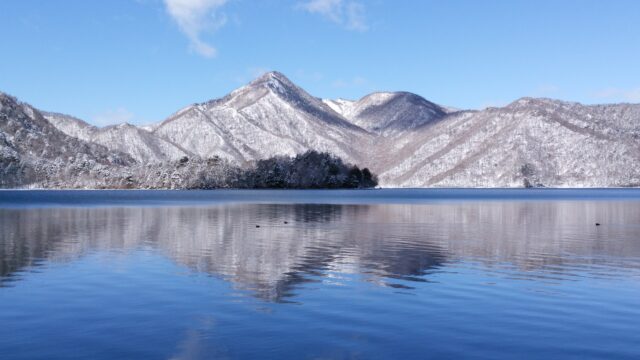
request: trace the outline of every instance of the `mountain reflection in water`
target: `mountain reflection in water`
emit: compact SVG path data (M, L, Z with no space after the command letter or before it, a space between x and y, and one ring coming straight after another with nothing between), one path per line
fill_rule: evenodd
M640 207L634 202L596 201L566 201L544 202L509 201L402 205L380 204L363 205L241 204L206 207L80 208L0 209L0 286L13 286L20 281L21 273L44 262L68 262L94 252L127 253L141 249L155 252L191 269L230 281L238 290L247 291L261 299L277 302L295 301L297 287L303 283L323 281L337 274L350 274L376 285L393 287L410 292L417 282L429 282L431 273L445 270L450 263L479 263L485 271L503 273L523 279L570 280L575 276L615 276L620 269L638 269L640 256Z

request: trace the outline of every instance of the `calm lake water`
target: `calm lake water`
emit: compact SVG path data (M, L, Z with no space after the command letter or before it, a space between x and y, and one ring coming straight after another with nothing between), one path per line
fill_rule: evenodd
M292 359L515 358L640 359L640 190L435 190L309 191L0 191L0 359L134 358L165 359L257 358Z

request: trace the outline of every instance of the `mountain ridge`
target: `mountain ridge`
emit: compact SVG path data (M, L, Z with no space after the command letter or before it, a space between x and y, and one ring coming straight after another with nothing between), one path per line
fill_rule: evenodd
M640 110L640 105L627 103L590 105L545 98L522 97L503 107L492 107L479 110L460 110L436 104L418 95L403 91L370 93L357 100L323 99L313 96L278 72L269 72L220 98L186 106L159 123L142 127L129 124L98 128L72 116L42 111L42 118L65 135L107 149L115 154L125 154L138 164L174 162L182 158L203 159L218 158L240 165L275 156L291 156L310 150L330 152L350 163L369 168L379 175L381 185L392 187L499 187L550 186L557 187L640 186ZM2 139L13 135L5 131Z

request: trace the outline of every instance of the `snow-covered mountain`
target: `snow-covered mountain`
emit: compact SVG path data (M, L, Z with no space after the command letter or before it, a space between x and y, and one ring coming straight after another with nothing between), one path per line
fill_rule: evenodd
M270 72L224 97L184 108L160 123L143 127L126 124L98 128L70 116L52 113L42 113L3 94L0 140L3 167L12 156L25 157L41 149L37 144L19 145L13 140L35 132L36 125L14 126L26 117L45 130L27 136L51 143L78 144L63 151L55 147L35 157L39 159L62 152L64 156L54 156L60 164L81 154L104 166L135 163L139 165L174 162L185 157L202 161L219 158L241 165L247 162L279 155L292 155L309 150L327 151L361 167L368 167L378 174L382 186L416 187L435 186L477 187L566 186L640 186L640 104L585 105L548 99L522 98L502 108L489 108L479 111L459 110L435 104L417 95L405 92L376 92L355 101L340 99L332 100L316 98L294 84L281 73Z
M11 187L66 178L72 183L85 177L99 177L113 170L118 170L134 163L131 157L121 152L110 150L101 145L84 141L66 134L56 128L36 109L31 106L3 93L0 93L0 187Z
M357 101L350 101L342 99L334 100L322 100L330 107L354 124L373 133L386 135L414 129L438 120L447 114L445 108L430 102L420 96L406 92L377 92L368 95Z
M156 136L181 145L189 151L202 157L216 156L239 162L249 161L279 155L292 155L309 150L327 151L349 160L360 158L361 149L352 145L370 136L366 131L348 121L320 100L314 97L295 85L282 74L271 71L247 85L220 99L193 105L179 111L157 126L153 132Z
M432 126L404 134L385 146L388 152L380 169L382 183L403 187L450 186L455 187L511 187L527 185L537 185L561 187L640 186L640 105L627 104L586 106L578 104L546 99L523 98L503 108L491 108L476 112L459 112L451 114Z
M99 128L75 117L65 114L41 111L41 114L54 126L59 130L68 135L82 140L89 141L94 133L99 130Z
M169 141L154 135L151 132L140 127L125 123L99 128L91 125L79 119L67 115L44 112L44 117L65 134L75 137L84 141L102 145L114 150L129 154L132 157L138 162L143 163L159 163L177 160L185 156L191 156L192 153Z

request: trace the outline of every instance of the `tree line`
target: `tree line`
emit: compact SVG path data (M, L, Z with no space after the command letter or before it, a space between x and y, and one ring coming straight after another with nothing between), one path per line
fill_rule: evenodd
M280 156L257 161L255 166L242 172L235 183L235 187L242 188L304 189L372 188L378 185L377 178L368 168L361 169L357 166L345 163L342 159L325 152L309 151L294 157Z
M86 161L25 163L18 158L13 160L0 156L0 181L0 187L9 188L59 188L112 189L207 189L228 188L251 189L342 189L371 188L377 186L377 177L367 168L362 169L326 152L309 151L295 156L278 156L245 164L241 166L216 156L206 159L184 157L175 161L163 163L123 165L112 165L94 164Z

